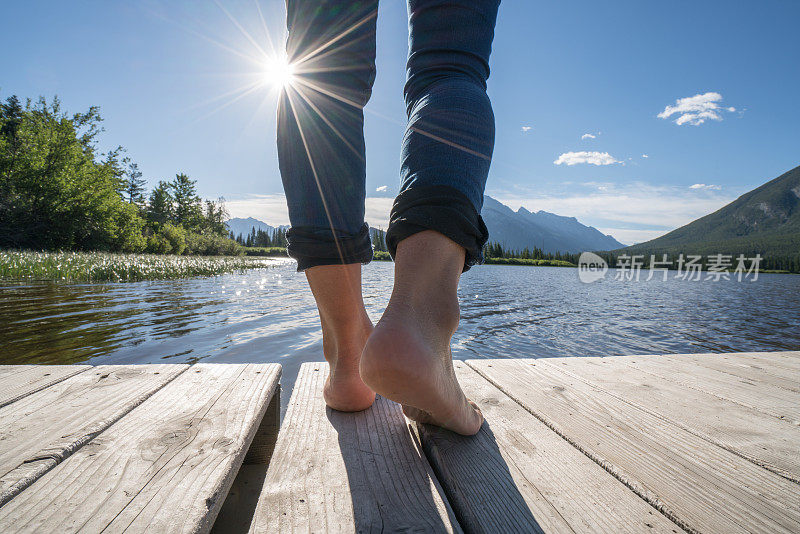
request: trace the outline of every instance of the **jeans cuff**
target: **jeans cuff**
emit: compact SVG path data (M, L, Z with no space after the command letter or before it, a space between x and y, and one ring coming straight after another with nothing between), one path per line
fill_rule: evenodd
M416 233L427 230L433 230L439 232L463 247L466 251L463 271L467 271L472 265L483 263L482 250L488 239L488 231L480 214L469 199L460 190L447 186L438 185L419 187L405 190L398 195L391 210L389 226L386 235L387 247L392 257L395 257L397 246L400 241Z
M345 232L323 228L296 226L291 227L287 233L287 252L289 256L297 260L297 271L301 272L311 267L322 265L335 265L359 263L366 264L372 260L373 252L368 226L365 222L357 234L349 234Z

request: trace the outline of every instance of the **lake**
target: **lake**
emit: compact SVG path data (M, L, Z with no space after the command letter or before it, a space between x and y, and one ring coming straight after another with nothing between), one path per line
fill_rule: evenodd
M302 273L295 273L295 263L288 261L273 267L236 274L158 282L67 284L42 283L6 284L0 289L0 364L54 363L126 364L202 362L276 362L283 365L283 403L285 407L301 362L323 360L321 334L315 305ZM474 267L462 277L460 288L461 322L453 344L454 358L507 358L541 356L586 356L666 353L800 350L800 275L760 274L757 281L689 281L673 278L663 282L659 273L649 282L645 270L640 281L615 280L613 268L605 279L588 285L579 281L577 269L490 265ZM388 302L393 278L393 263L375 261L364 269L364 295L369 316L376 322Z

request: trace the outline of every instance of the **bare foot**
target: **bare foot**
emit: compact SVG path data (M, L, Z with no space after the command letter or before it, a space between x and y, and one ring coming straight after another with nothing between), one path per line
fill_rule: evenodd
M407 417L420 422L438 425L463 435L477 434L484 419L478 407L466 398L458 382L453 368L449 342L457 328L460 314L457 293L458 282L464 265L465 249L440 233L428 230L411 235L398 244L395 259L395 276L393 292L385 313L369 337L361 359L360 371L365 383L378 393L403 405L403 410Z
M326 380L323 391L324 400L329 407L338 411L353 412L364 410L370 407L375 399L375 394L369 387L365 385L359 374L359 363L365 343L372 329L371 323L368 328L364 328L361 334L357 335L353 339L337 343L323 341L325 356L330 366L330 372Z
M479 431L484 418L477 406L466 398L456 378L452 364L449 343L458 321L458 305L456 300L454 310L431 309L436 305L423 310L409 306L393 295L392 301L367 342L361 361L361 375L367 385L379 394L402 404L405 415L418 422L437 425L463 435L474 435Z
M364 306L361 291L361 265L357 263L344 265L324 265L312 267L305 271L311 289L318 307L323 335L323 349L325 358L330 365L330 372L324 387L323 394L326 404L333 409L348 412L359 411L369 408L375 400L375 394L363 382L359 374L359 363L364 346L373 328Z

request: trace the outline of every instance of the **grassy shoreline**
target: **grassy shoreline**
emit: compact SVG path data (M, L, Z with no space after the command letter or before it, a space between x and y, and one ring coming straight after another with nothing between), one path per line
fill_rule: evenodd
M244 256L184 256L131 253L81 252L45 252L0 250L0 282L52 281L68 283L83 282L115 282L157 280L167 280L242 272L252 269L269 267L280 263L280 258L289 259L283 247L270 247L249 253ZM542 267L577 267L572 263L561 260L506 258L486 258L485 264ZM388 252L375 251L374 261L392 261ZM786 271L763 269L760 274L792 274ZM649 270L642 266L643 271Z
M2 250L0 254L0 281L100 282L105 281L117 282L153 280L166 280L190 277L207 276L236 272L242 272L250 269L268 267L277 263L275 259L238 256L188 256L91 252L43 252Z

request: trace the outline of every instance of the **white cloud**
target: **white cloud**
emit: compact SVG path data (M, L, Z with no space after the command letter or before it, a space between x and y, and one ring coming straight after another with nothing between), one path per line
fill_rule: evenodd
M238 217L242 218L253 217L273 226L288 224L289 221L288 212L285 196L281 194L275 194L273 195L252 195L242 199L226 200L225 205L231 217Z
M522 132L526 133L530 131L532 128L532 126L522 126L521 128Z
M289 219L285 196L280 194L272 195L253 195L242 199L228 200L224 203L231 217L239 217L243 218L252 217L274 226L289 224ZM388 226L388 221L393 199L385 197L367 197L366 202L366 210L365 219L370 226L386 229Z
M619 163L621 162L606 152L598 152L580 151L578 152L569 152L561 154L554 162L555 165L565 164L569 166L585 163L599 166Z
M387 185L383 185L376 188L376 192L384 192L388 190L388 186Z
M648 154L642 154L642 156L640 157L645 158L649 158Z
M695 125L703 124L706 120L714 120L719 121L723 120L722 111L735 112L737 108L731 107L721 107L720 104L723 98L721 94L716 92L708 92L703 94L698 94L691 97L681 98L676 101L675 105L669 105L665 107L664 111L658 114L658 118L668 119L674 115L678 115L673 121L678 125L688 124Z
M717 185L709 184L697 183L690 186L689 185L689 189L696 190L721 190L721 186Z
M386 197L367 197L365 205L366 210L365 215L365 220L370 226L386 230L388 227L389 216L394 199Z
M597 136L590 133L586 133L581 136L582 141L583 140L588 139L595 139L596 137Z

